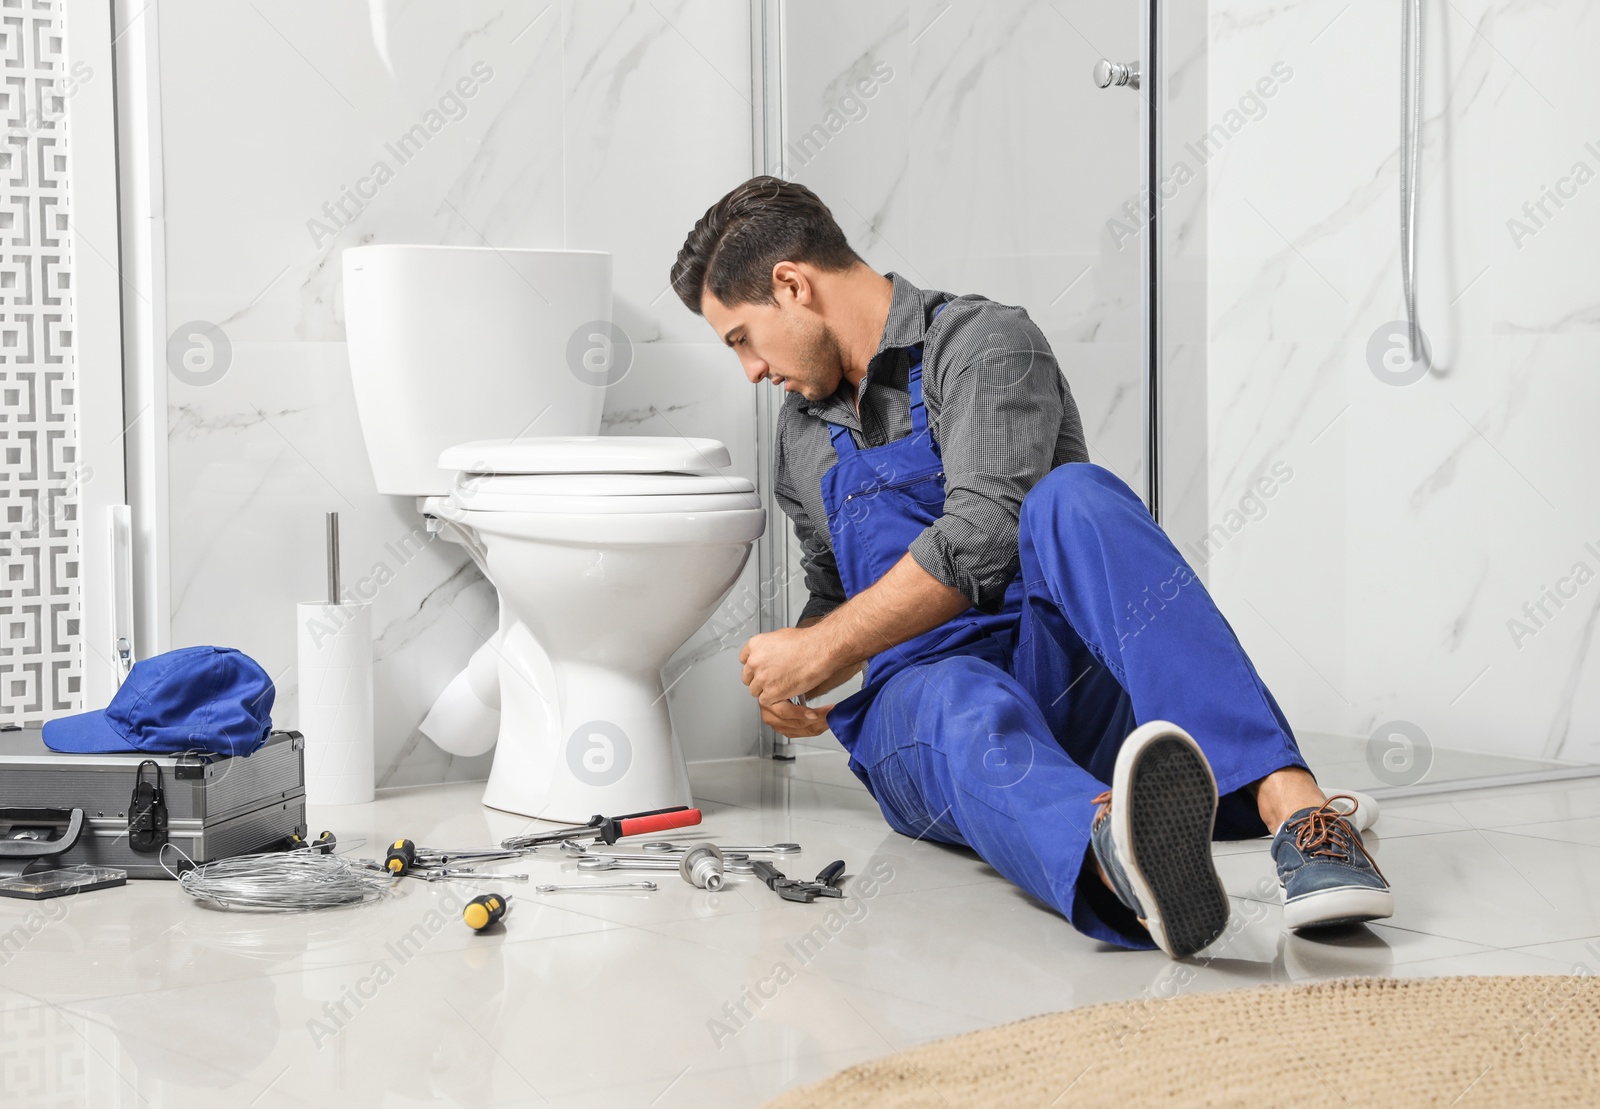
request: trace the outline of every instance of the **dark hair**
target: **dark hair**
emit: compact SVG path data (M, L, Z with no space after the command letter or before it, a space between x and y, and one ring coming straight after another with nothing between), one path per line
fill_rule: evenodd
M757 176L736 187L705 212L688 236L671 270L671 284L684 304L693 312L701 315L701 298L708 289L724 305L775 303L772 287L772 269L779 261L806 262L826 271L842 271L861 261L828 209L814 192L802 185L771 176Z

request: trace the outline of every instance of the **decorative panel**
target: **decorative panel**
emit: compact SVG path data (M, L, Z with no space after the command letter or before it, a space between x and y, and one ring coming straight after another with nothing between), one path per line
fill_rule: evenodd
M0 7L0 113L6 126L0 152L0 723L29 725L81 709L83 676L78 491L86 475L79 464L72 306L72 243L64 118L68 102L61 5L57 0L6 0Z

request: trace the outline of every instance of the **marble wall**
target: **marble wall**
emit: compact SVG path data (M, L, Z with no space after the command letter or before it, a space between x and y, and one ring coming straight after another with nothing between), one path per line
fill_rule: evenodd
M1424 0L1426 74L1418 249L1421 322L1433 364L1414 368L1401 346L1403 307L1399 254L1400 4L1371 2L1212 0L1203 45L1207 118L1195 132L1168 136L1168 155L1197 169L1206 230L1186 262L1204 266L1205 288L1186 300L1204 316L1204 353L1169 369L1173 390L1204 406L1203 519L1190 514L1173 536L1187 549L1296 728L1366 738L1394 720L1411 725L1433 746L1588 763L1600 757L1600 500L1593 489L1600 456L1590 425L1600 405L1600 273L1592 257L1600 232L1600 90L1587 65L1600 46L1600 6L1587 0L1531 6L1491 0ZM1192 430L1196 408L1176 413Z
M1140 99L1131 89L1099 90L1091 81L1092 66L1100 58L1138 55L1139 6L1034 0L856 3L846 0L815 0L784 8L784 175L818 191L865 260L880 272L896 271L921 287L981 295L1026 309L1045 334L1081 411L1090 455L1144 494L1141 256L1131 215L1139 203ZM798 612L806 593L796 578L790 605Z
M647 6L615 0L484 0L447 4L218 4L203 0L165 0L158 8L168 327L195 320L217 326L233 348L227 371L205 385L175 375L168 385L172 646L210 641L240 647L259 659L279 683L278 723L296 721L294 602L324 596L323 512L341 512L346 579L375 579L377 743L381 786L485 777L489 759L450 759L416 730L434 697L494 627L494 595L457 546L431 542L416 553L403 545L420 522L408 501L376 493L357 422L344 344L339 251L369 241L610 250L614 256L614 317L636 344L633 367L607 394L604 427L609 433L713 436L729 443L738 474L755 475L755 401L733 358L668 290L668 270L685 234L708 204L751 173L750 43L747 5L710 0L664 0ZM758 719L738 678L737 647L754 628L754 566L721 610L669 666L671 708L690 759L753 753ZM394 140L419 122L430 132L421 148L397 157Z
M879 3L821 0L784 9L785 174L816 190L874 269L898 272L918 285L1024 306L1047 336L1082 412L1091 455L1143 494L1142 271L1137 237L1111 226L1122 205L1138 204L1140 97L1129 89L1098 90L1090 78L1098 58L1138 55L1139 6L1029 0Z

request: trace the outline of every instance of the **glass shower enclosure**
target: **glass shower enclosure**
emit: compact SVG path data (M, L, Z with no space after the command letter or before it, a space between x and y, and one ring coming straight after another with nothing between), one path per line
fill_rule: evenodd
M818 190L870 264L923 285L1023 305L1047 335L1082 413L1091 457L1137 489L1211 593L1282 706L1322 785L1393 795L1590 773L1600 753L1600 500L1592 490L1600 449L1585 426L1600 407L1593 243L1600 241L1600 196L1584 189L1600 165L1600 85L1581 76L1600 27L1582 6L1500 13L1483 5L1426 11L1420 35L1402 33L1407 8L1318 1L1265 12L1244 0L1198 4L908 0L889 4L772 0L757 38L768 75L763 167ZM787 622L804 601L796 550L773 548L766 580L788 583L768 608L772 626ZM1570 65L1517 66L1518 43L1561 43ZM1402 260L1411 255L1422 357L1413 357ZM1416 199L1402 208L1402 155Z

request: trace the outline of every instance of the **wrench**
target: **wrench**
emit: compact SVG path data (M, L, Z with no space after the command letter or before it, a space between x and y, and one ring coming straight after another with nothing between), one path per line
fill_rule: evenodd
M645 880L634 882L600 883L590 884L543 884L534 887L537 893L546 893L564 891L591 891L640 890L654 891L658 888L654 881Z
M577 859L577 868L581 871L628 870L646 870L679 871L681 859L675 857L662 855L636 860L620 859L605 855L587 855ZM731 858L724 857L724 871L731 873L754 873L753 861L747 858Z
M590 850L585 844L568 841L562 844L562 850L566 854L580 858L608 858L633 862L643 861L647 862L665 859L678 860L688 853L689 847L683 847L672 852L658 851L647 853L611 852ZM723 852L723 859L748 860L748 854Z
M802 849L799 844L786 842L762 846L729 846L721 847L724 857L753 855L757 854L784 855L799 853ZM650 853L683 853L695 844L679 844L666 841L651 841L642 845L642 851Z
M435 870L419 868L412 869L406 876L428 881L458 880L483 882L526 882L530 880L528 874L504 874L496 872L489 872L471 868L443 868Z

